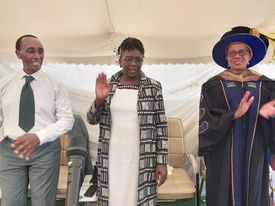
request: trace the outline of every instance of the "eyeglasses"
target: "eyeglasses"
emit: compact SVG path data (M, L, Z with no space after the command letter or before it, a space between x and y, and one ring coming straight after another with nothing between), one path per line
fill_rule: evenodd
M141 64L143 61L143 57L134 57L128 56L122 59L128 63L132 63L134 60L137 64Z
M236 56L237 54L242 57L243 57L249 53L251 52L247 49L241 49L237 51L234 50L227 52L227 56L231 57L232 58Z

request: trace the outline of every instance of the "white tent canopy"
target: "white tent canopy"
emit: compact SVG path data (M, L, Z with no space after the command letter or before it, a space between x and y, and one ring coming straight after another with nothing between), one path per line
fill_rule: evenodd
M113 51L125 37L133 36L141 39L145 46L146 63L207 63L211 61L211 50L214 44L224 32L237 25L245 25L258 28L262 32L275 32L275 0L200 0L195 1L191 0L57 0L26 0L22 1L14 0L0 0L0 57L6 56L14 57L14 44L17 38L23 34L29 33L39 36L46 48L46 56L49 61L60 61L80 63L115 63L115 55Z

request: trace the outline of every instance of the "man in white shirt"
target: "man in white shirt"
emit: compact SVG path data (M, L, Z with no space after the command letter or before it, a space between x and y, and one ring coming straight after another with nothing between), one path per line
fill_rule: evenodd
M59 136L71 129L74 122L71 106L66 92L63 87L41 70L44 57L44 49L42 44L38 38L32 35L24 35L17 40L16 45L16 56L23 61L23 70L14 73L1 79L0 82L0 124L2 127L4 135L0 139L0 186L2 189L2 206L25 206L27 203L27 189L29 183L32 191L31 199L33 206L54 206L56 201L56 193L58 181L60 163L60 143ZM21 90L27 83L28 76L32 76L29 84L33 94L34 104L32 107L34 111L33 117L34 121L29 129L23 128L19 122L19 117L21 108ZM27 115L33 112L28 111ZM31 107L29 102L29 105L24 107Z

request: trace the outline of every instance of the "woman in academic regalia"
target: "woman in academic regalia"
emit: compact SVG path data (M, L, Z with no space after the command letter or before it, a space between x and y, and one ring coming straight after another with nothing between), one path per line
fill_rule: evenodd
M275 93L275 82L265 76L251 70L250 68L259 63L264 57L267 51L268 41L264 35L258 33L255 29L251 29L247 27L235 27L230 31L225 33L213 48L212 55L215 62L226 70L213 77L203 84L201 92L200 109L199 138L199 155L204 157L207 170L206 179L206 200L208 206L269 206L269 195L268 191L270 154L275 154L275 122L272 116L274 115Z

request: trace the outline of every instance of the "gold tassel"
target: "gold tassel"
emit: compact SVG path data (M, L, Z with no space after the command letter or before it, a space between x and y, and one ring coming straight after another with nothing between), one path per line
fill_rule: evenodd
M256 36L256 37L260 38L260 32L255 28L251 28L249 33L252 35Z
M275 62L275 33L261 33L264 35L269 39L269 41L273 47L273 54L270 61L273 62Z

